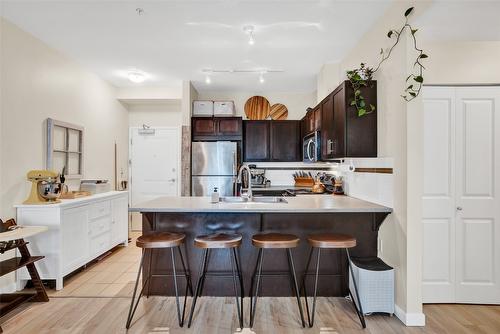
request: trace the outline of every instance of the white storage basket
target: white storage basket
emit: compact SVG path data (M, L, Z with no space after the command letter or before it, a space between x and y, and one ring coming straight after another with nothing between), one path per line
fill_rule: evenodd
M235 114L234 102L232 101L215 101L214 104L214 116L224 117L225 116L234 116Z
M352 258L351 260L363 311L364 314L373 313L383 313L394 314L394 269L386 264L379 258ZM349 271L349 289L356 300L356 294L352 280L351 274Z
M193 115L191 116L202 117L212 117L214 113L214 105L213 101L194 101L193 104Z

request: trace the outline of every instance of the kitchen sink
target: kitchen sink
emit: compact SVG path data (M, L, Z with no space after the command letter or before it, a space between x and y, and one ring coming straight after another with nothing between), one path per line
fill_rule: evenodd
M219 200L222 202L231 203L243 203L247 204L258 203L289 203L282 197L253 197L250 201L248 198L242 197L223 197Z

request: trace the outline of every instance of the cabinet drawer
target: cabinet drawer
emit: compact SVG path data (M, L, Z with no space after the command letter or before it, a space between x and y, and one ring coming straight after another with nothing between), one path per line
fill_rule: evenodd
M89 222L89 235L92 237L99 235L110 230L111 220L112 219L108 216L105 217L97 219L94 221Z
M94 204L90 206L89 211L89 218L90 220L94 220L94 219L109 215L111 214L111 202L109 201L103 201Z
M90 240L90 252L92 256L100 255L108 250L110 245L110 234L111 233L107 232Z

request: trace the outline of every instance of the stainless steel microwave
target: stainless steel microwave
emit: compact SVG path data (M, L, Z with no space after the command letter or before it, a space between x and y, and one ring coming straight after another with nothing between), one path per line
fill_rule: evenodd
M320 134L318 130L314 132L309 134L304 137L303 142L303 162L316 162L320 160L321 149L320 140Z

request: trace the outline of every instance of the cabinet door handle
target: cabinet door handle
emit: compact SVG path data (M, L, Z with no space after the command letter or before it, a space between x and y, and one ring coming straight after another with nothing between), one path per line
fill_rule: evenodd
M331 154L333 151L333 141L330 139L328 139L327 142L327 154Z

